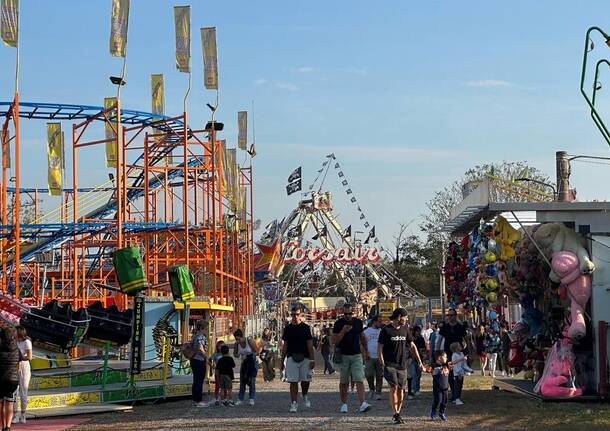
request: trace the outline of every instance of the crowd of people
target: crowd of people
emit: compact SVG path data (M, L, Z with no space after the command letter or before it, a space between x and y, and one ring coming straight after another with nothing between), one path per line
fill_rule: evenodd
M421 381L423 373L429 373L432 377L433 402L430 409L430 418L445 421L448 404L463 405L462 395L464 379L473 373L472 363L478 357L482 374L496 377L496 372L511 373L507 367L510 344L506 322L490 321L475 327L459 321L456 310L449 309L444 322L426 322L424 327L408 323L408 312L403 308L396 308L385 325L377 315L365 321L354 314L355 307L346 303L342 310L342 316L332 324L308 325L304 320L304 308L295 304L290 311L290 317L279 337L279 362L283 380L289 384L290 403L289 411L296 414L300 408L310 409L312 402L308 394L316 365L316 351L323 357L323 374L339 374L339 412L348 413L348 391L355 392L359 402L358 413L364 413L372 408L371 400L381 400L384 380L389 388L389 401L393 423L403 423L401 412L405 398L411 400L421 395ZM262 366L265 381L274 380L276 355L270 347L273 343L273 334L267 328L260 339L245 336L238 328L234 333L235 342L232 356L228 345L219 340L208 363L213 368L215 405L234 406L245 402L245 393L248 386L248 405L255 405L256 381L258 369ZM206 365L205 357L194 356L191 360L194 378L193 399L197 406L208 406L201 398L203 379L200 374ZM192 340L195 352L204 352L208 344L197 325ZM234 358L239 358L239 389L237 400L233 400L232 387L237 366Z

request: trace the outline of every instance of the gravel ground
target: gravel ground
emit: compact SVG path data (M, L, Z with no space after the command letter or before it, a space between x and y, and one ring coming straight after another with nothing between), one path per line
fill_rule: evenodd
M405 402L402 416L408 422L404 425L392 425L386 389L382 401L370 401L373 406L372 410L364 414L356 412L359 405L356 395L349 393L349 414L339 414L338 375L326 376L317 373L310 389L311 410L300 406L297 414L288 413L289 403L288 384L277 380L265 384L260 377L258 381L256 406L194 408L190 400L183 400L135 406L133 411L92 416L90 422L70 429L75 430L139 430L197 430L204 429L259 430L280 429L301 430L372 430L394 428L426 430L453 429L467 430L500 429L563 429L572 431L579 429L610 429L610 408L605 404L557 403L544 403L530 398L491 389L491 379L473 375L466 379L463 397L465 406L448 406L447 422L431 422L428 416L432 398L430 376L424 375L422 382L422 394L417 399Z

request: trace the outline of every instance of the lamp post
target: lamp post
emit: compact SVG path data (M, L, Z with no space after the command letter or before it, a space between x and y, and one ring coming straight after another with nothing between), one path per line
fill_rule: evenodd
M594 44L591 38L591 33L595 31L599 33L604 37L606 45L610 46L610 36L599 27L593 26L588 29L585 36L585 41L581 74L580 89L581 93L585 99L591 110L591 114L596 125L602 134L607 143L610 145L610 133L604 123L599 114L595 108L595 92L601 88L598 84L597 79L599 67L604 62L608 63L607 60L601 60L597 62L595 77L593 85L593 99L589 98L584 88L588 55L588 53L594 49Z
M558 199L557 198L557 192L556 188L552 184L537 180L529 178L518 178L514 181L521 182L530 182L546 186L552 189L553 193L554 200Z

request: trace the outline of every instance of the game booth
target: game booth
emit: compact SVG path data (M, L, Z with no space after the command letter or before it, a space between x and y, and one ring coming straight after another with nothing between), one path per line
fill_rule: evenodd
M489 191L489 182L485 181L452 210L450 220L443 228L452 238L446 249L444 272L447 305L458 308L474 325L483 321L497 331L502 321L509 324L510 350L507 366L515 372L515 378L494 377L494 387L550 400L599 400L608 396L608 326L610 312L610 202L522 202L504 203L494 202Z

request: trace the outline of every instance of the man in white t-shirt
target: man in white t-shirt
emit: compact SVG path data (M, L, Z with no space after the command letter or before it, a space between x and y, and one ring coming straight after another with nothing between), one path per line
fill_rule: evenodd
M383 369L378 361L378 338L381 330L378 316L372 316L369 327L364 331L364 335L367 341L367 344L369 355L365 362L365 374L370 390L370 398L380 400L383 381Z

